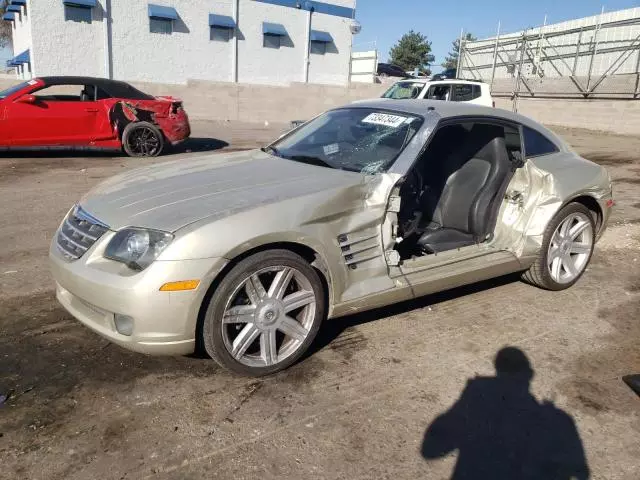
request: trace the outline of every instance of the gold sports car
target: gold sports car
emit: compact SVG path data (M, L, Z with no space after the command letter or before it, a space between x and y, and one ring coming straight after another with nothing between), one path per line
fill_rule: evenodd
M189 354L202 347L218 364L245 375L265 375L282 369L296 361L310 346L323 321L512 272L523 272L523 280L544 289L559 290L572 286L585 271L598 238L603 234L613 204L611 180L605 169L582 158L552 132L524 116L497 109L451 102L375 99L331 110L301 125L261 150L203 155L134 170L105 181L74 205L58 229L49 252L59 301L76 318L97 333L126 348L150 354Z

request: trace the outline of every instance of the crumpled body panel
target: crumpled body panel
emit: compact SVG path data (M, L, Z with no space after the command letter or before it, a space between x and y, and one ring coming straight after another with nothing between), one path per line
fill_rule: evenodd
M179 100L168 97L160 97L155 101L145 100L117 100L109 104L109 120L118 139L128 124L135 122L148 122L154 124L160 129L171 144L177 144L190 136L190 127L188 117Z
M572 200L584 196L591 197L599 203L604 217L601 222L598 239L605 229L610 209L606 206L606 202L612 198L611 181L606 171L599 166L581 158L572 152L562 152L557 154L531 159L521 168L516 171L507 191L507 199L502 205L495 231L495 245L510 250L519 258L526 259L535 256L541 247L546 227L558 210Z

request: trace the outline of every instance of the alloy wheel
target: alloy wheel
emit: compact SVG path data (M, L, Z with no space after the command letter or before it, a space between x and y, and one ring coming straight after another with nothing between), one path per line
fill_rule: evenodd
M316 298L310 281L301 271L288 266L267 267L247 276L240 282L227 301L222 322L222 335L225 347L231 356L237 361L247 366L254 367L272 366L285 360L295 354L301 347L309 335L316 316Z
M159 151L161 143L156 133L151 129L147 127L139 127L130 134L127 140L129 148L135 155L144 157L157 155Z
M556 282L560 284L570 283L578 277L587 266L593 246L593 229L591 220L582 213L572 213L563 220L557 227L550 242L547 255L547 265L551 278Z

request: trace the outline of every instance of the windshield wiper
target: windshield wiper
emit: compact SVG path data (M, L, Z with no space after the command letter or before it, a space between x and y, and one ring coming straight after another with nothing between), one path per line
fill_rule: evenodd
M280 157L282 157L282 156L278 150L274 147L272 146L268 146L266 147L262 147L260 150L265 153Z
M289 156L282 157L292 160L297 161L303 163L335 169L336 167L332 165L318 157L313 156L299 155L293 155Z

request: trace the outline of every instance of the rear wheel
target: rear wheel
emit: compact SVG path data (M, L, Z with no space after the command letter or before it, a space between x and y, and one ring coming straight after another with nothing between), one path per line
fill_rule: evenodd
M570 203L559 211L547 227L539 256L529 270L523 274L523 279L529 283L550 290L562 290L568 288L577 282L588 266L593 250L595 242L595 225L591 212L584 205L577 203Z
M160 130L153 124L146 122L130 123L124 130L122 137L123 150L131 157L155 157L161 154L164 147L164 139Z
M241 374L255 376L270 374L288 367L301 357L313 341L326 312L325 298L322 283L316 271L301 257L287 250L272 250L256 254L241 261L221 281L212 297L206 313L202 330L203 343L208 354L221 366Z

